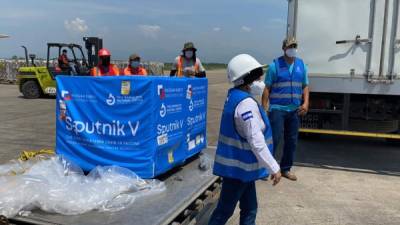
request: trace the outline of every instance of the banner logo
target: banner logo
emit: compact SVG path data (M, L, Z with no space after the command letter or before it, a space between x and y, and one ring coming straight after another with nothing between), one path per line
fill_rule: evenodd
M107 99L106 98L106 103L110 106L114 105L115 103L115 98L110 92L109 95Z
M167 110L165 105L164 104L163 102L160 109L160 115L162 118L165 117Z
M189 84L187 87L186 96L187 99L191 99L192 97L193 92L192 91L192 85Z
M72 100L71 99L71 94L70 96L69 91L62 90L61 92L61 96L64 101Z
M164 99L165 97L165 88L164 90L163 85L157 85L157 89L158 97L159 95L160 99Z
M194 104L192 100L190 100L189 107L189 111L193 111L194 108Z

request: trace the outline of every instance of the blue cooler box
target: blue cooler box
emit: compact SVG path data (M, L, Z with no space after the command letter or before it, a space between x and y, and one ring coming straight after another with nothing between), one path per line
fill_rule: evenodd
M182 78L126 76L114 77L83 77L57 76L56 136L56 153L73 161L86 171L93 169L96 165L116 165L130 169L143 178L152 178L169 170L175 166L181 164L188 158L199 152L207 146L206 130L208 82L206 78L192 79Z

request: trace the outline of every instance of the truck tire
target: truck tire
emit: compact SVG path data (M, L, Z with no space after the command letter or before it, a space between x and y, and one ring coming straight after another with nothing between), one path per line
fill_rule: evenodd
M24 97L28 99L35 99L40 97L41 95L41 91L39 86L37 82L33 80L29 80L29 81L24 82L21 87L21 91Z

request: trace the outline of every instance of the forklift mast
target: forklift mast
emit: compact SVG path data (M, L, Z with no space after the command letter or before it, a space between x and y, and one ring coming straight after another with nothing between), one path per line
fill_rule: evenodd
M87 50L88 56L88 60L89 68L92 68L97 65L99 60L98 57L98 52L102 47L103 46L102 39L97 37L84 37L83 40L85 42L85 46Z

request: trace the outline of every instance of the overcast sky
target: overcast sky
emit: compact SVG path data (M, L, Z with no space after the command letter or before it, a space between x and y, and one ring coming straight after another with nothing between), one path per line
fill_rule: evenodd
M46 55L46 42L73 42L83 45L82 36L98 36L103 38L103 46L111 50L113 59L127 59L131 53L139 53L144 60L154 60L166 62L171 62L179 54L185 41L193 41L198 50L198 55L203 62L216 62L225 63L236 54L243 53L248 53L253 55L263 63L267 63L274 57L281 53L280 47L286 31L287 0L203 0L199 1L189 0L182 1L176 0L152 0L142 1L132 0L128 1L116 0L111 1L101 0L18 0L2 0L0 18L0 34L6 34L12 37L5 39L0 39L0 57L23 56L23 50L19 45L26 45L30 52L42 57Z

